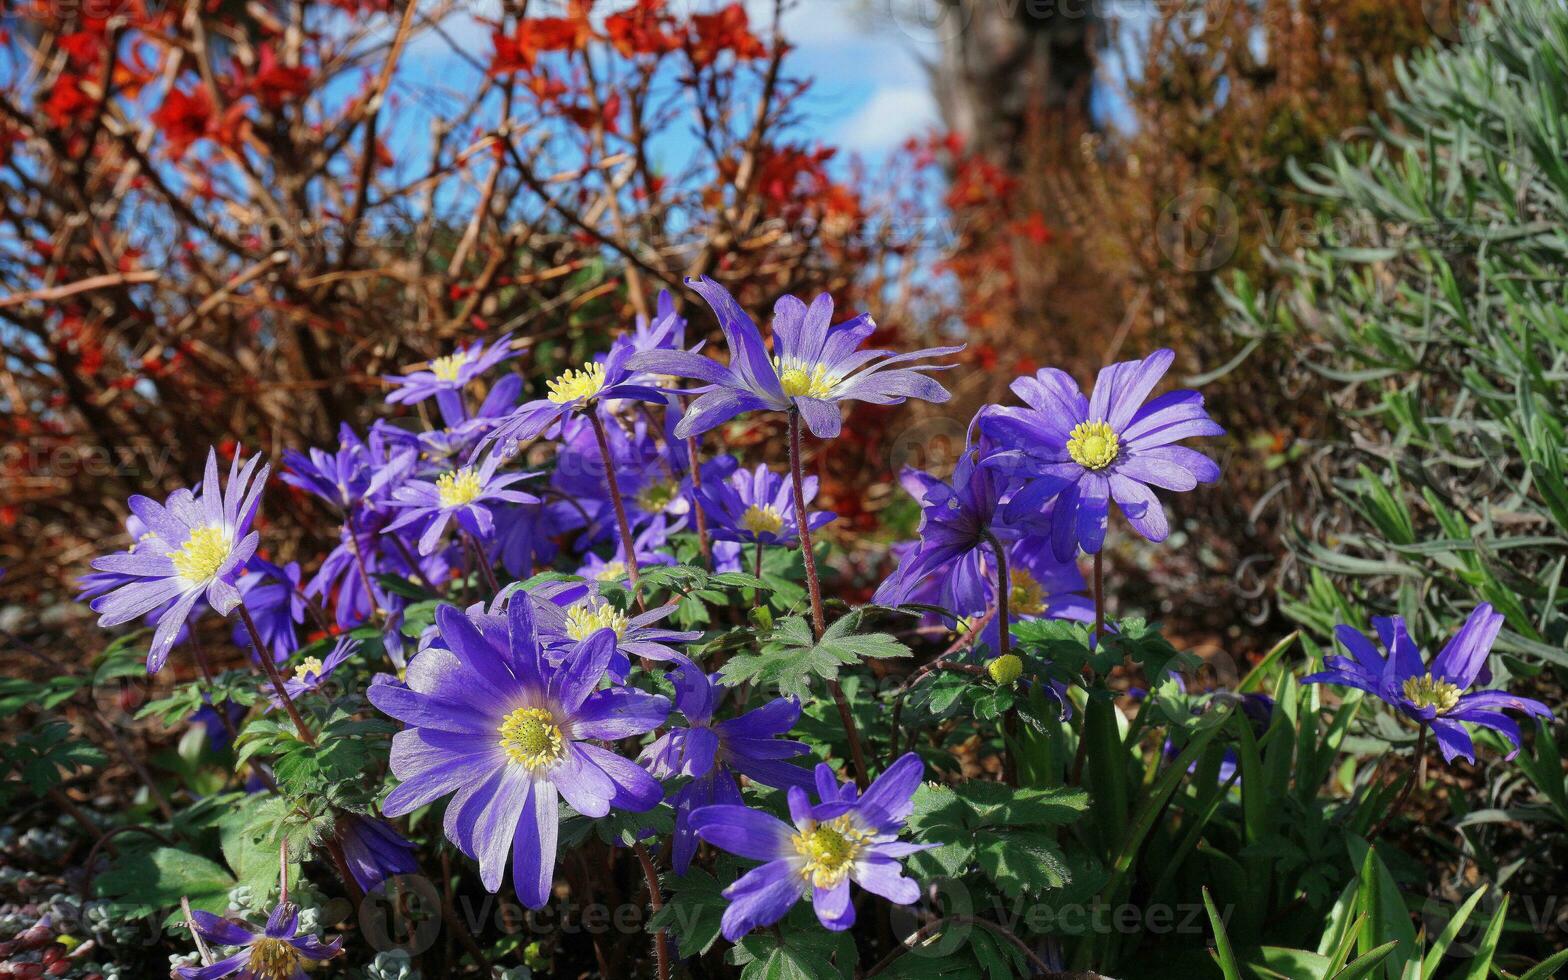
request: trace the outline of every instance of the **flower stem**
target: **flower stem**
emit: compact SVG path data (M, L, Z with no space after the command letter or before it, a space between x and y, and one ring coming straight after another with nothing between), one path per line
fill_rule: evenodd
M639 572L635 552L635 546L613 463L606 430L597 410L591 409L588 414L595 433L601 457L605 467L605 478L616 516L623 553L633 594L637 595ZM641 605L640 595L637 600Z
M762 576L764 552L761 538L755 543L754 560L754 577L760 580ZM762 604L762 589L754 589L754 608L760 608Z
M1420 727L1415 752L1417 763L1417 770L1411 780L1407 782L1397 798L1379 820L1367 833L1366 838L1369 843L1377 839L1390 822L1401 812L1417 784L1425 783L1426 776L1426 749L1429 727L1423 723Z
M697 498L697 492L702 488L702 476L700 467L698 439L694 436L686 439L688 459L693 491L691 505L693 511L698 539L699 550L704 559L711 564L711 547L706 515Z
M302 741L313 747L316 743L314 735L288 693L284 682L272 658L268 653L252 617L243 601L236 607L251 639L269 679L296 728Z
M988 530L983 533L996 558L997 570L997 598L996 603L999 631L997 657L1007 656L1010 651L1010 573L1005 548L992 532ZM1003 732L1007 750L1004 755L1004 776L1007 783L1016 787L1018 783L1018 762L1014 748L1017 740L1017 707L1009 707L1005 713L1003 723Z
M796 524L799 530L811 607L813 632L814 639L820 639L825 630L825 618L820 583L804 496L800 422L799 410L792 409L788 414L789 438L789 456Z
M499 595L500 587L496 578L488 557L485 553L479 541L469 532L464 530L463 534L468 546L473 552L474 562L492 597Z
M792 409L788 414L789 438L789 456L796 526L799 532L811 604L813 640L820 640L825 630L825 619L820 584L804 494L799 410ZM869 785L869 775L858 730L846 698L838 681L834 678L828 684L848 740L857 783L862 790Z
M1095 639L1098 643L1104 632L1106 619L1105 610L1103 568L1103 551L1096 551L1093 557L1093 596L1095 611Z
M639 843L634 846L633 850L641 866L647 882L652 912L656 915L664 907L656 869L649 853L643 844ZM670 980L670 966L666 932L661 928L656 934L655 947L659 980Z

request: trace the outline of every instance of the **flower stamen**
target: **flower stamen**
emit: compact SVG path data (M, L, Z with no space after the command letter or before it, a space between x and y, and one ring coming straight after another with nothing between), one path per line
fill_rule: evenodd
M261 937L252 942L246 966L249 972L259 980L288 980L296 975L302 959L301 954L286 940L269 937Z
M1456 706L1462 691L1457 685L1434 678L1430 673L1417 677L1407 678L1403 684L1403 695L1418 709L1432 708L1440 715L1452 710Z
M793 359L776 361L781 388L785 396L824 399L830 397L832 390L842 378L836 375L829 375L826 366L821 364L811 364Z
M307 681L313 676L319 678L325 669L322 659L312 656L304 659L295 669L295 679L302 682Z
M228 558L232 549L229 536L221 526L209 525L194 529L179 551L165 553L172 561L177 574L189 583L201 583L211 580Z
M802 876L818 888L829 889L835 887L848 873L863 846L873 836L851 822L849 816L845 815L824 823L816 824L812 829L795 834L792 842L796 852L807 859L801 869Z
M741 523L746 529L754 534L776 534L782 529L784 522L782 514L775 508L769 505L750 505L742 516Z
M430 363L430 370L441 381L451 383L458 380L461 369L470 359L466 352L460 351L452 354L435 358Z
M581 642L602 629L613 629L618 637L623 634L628 622L626 615L618 609L606 603L595 606L588 603L578 603L567 610L566 632L570 639Z
M499 728L500 744L512 762L537 770L550 767L563 757L565 750L563 735L551 712L542 708L518 708L510 713Z
M481 495L483 489L479 474L472 468L466 467L442 474L437 478L436 485L440 506L444 508L453 508L470 504Z
M1010 569L1011 586L1009 592L1009 610L1011 615L1039 615L1045 612L1046 605L1043 586L1026 570L1019 568Z
M1104 469L1113 463L1119 455L1120 446L1117 434L1106 421L1084 421L1075 426L1071 432L1066 447L1071 459L1091 471Z
M581 370L568 370L547 384L548 400L559 405L565 405L581 399L588 399L598 394L604 387L606 375L603 364L588 361Z

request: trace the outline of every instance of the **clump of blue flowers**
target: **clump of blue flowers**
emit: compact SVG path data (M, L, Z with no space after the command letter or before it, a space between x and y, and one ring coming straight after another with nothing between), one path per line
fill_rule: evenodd
M419 950L427 976L488 975L499 968L548 976L1024 976L1119 967L1158 955L1119 934L1059 928L997 910L1031 904L1130 907L1212 886L1242 913L1297 921L1304 906L1340 890L1310 876L1336 869L1348 882L1376 879L1362 842L1380 837L1425 774L1397 786L1378 769L1332 768L1354 793L1335 799L1320 793L1345 739L1474 762L1500 738L1511 761L1549 735L1549 704L1499 686L1487 663L1506 617L1480 605L1438 655L1428 661L1399 617L1373 619L1382 648L1349 625L1333 633L1346 652L1299 679L1285 642L1237 677L1209 682L1205 662L1105 594L1105 556L1154 562L1183 519L1162 497L1215 482L1224 433L1195 390L1156 391L1176 359L1170 350L1105 367L1087 397L1067 373L1047 368L1012 385L1022 405L980 405L951 470L898 473L908 538L843 549L802 434L835 440L853 404L945 403L944 371L961 346L898 352L869 347L878 325L867 314L836 324L828 296L775 302L768 337L726 288L708 278L689 283L714 316L689 324L669 293L653 314L530 390L512 336L457 346L385 381L387 405L403 414L282 455L281 491L324 519L317 541L264 543L257 518L271 470L261 455L233 457L226 478L210 453L204 475L160 502L137 495L127 505L127 546L95 560L82 592L107 628L142 620L151 635L124 642L176 691L145 712L198 735L180 748L184 771L222 770L168 796L150 786L149 805L169 811L138 851L117 833L99 841L114 869L98 877L132 902L137 891L173 879L200 905L188 915L203 964L177 968L183 978L294 978L359 941L320 943L288 897L350 900L365 936L377 901L396 901L391 920L419 925L422 916L448 940ZM507 918L463 915L509 888L532 915L553 905L566 923L519 944ZM582 910L604 906L647 913L627 929L637 942L577 941ZM750 412L785 445L764 458L740 459L724 424ZM1536 780L1555 774L1550 753L1519 760ZM1357 689L1371 696L1320 700L1317 684ZM1270 952L1277 963L1315 963L1320 953ZM278 893L262 929L239 924Z

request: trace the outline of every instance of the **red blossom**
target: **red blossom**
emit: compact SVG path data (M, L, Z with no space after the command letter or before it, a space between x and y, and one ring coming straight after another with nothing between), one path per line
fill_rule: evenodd
M605 30L610 42L624 58L641 54L663 55L677 48L680 40L669 30L670 19L665 9L664 0L639 0L634 6L610 15L605 22Z
M205 89L199 87L190 95L179 89L171 89L163 104L153 113L151 118L168 140L170 156L181 157L191 144L207 135L213 124L213 108L210 97Z
M275 110L304 95L310 88L310 70L302 66L287 66L281 63L270 46L260 47L258 69L247 85L250 94L254 95L263 106Z
M689 55L698 69L712 65L724 51L730 51L737 60L749 60L767 56L767 47L750 30L748 13L739 2L730 4L713 14L694 14L691 19L694 36Z
M42 108L52 124L58 128L66 128L76 123L82 123L90 120L96 109L98 100L82 88L83 79L77 75L63 72L58 78Z

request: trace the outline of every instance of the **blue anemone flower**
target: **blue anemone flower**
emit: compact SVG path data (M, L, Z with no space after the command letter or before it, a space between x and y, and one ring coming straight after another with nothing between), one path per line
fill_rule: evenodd
M601 629L552 663L537 635L533 600L521 591L509 598L505 618L443 605L436 612L436 626L443 646L428 646L408 664L405 685L384 674L369 688L368 697L379 710L409 726L394 736L390 768L401 782L384 800L383 813L394 818L447 796L444 831L451 841L479 863L482 883L491 893L499 890L510 851L516 895L528 908L542 909L551 895L559 827L559 798L585 817L602 818L614 807L643 812L659 802L664 790L642 767L598 744L646 734L664 722L671 706L666 698L623 687L600 689L615 653L615 632Z
M787 793L792 826L766 813L730 803L703 807L692 814L693 826L700 839L741 857L766 862L742 876L722 893L730 902L721 919L722 934L732 943L755 927L770 925L782 918L802 898L809 898L820 923L829 930L842 931L854 925L855 911L850 898L850 882L898 904L913 904L921 895L917 881L904 876L900 858L940 845L903 842L896 839L913 809L913 796L920 783L924 764L911 752L898 759L857 798L853 782L840 786L829 765L819 764L814 775L820 803L812 805L805 789L794 785Z
M1372 622L1389 656L1385 658L1367 636L1349 626L1337 626L1335 635L1352 657L1325 656L1325 670L1302 679L1302 683L1331 683L1367 691L1413 720L1432 729L1446 763L1460 756L1475 762L1473 742L1463 723L1468 723L1498 731L1514 748L1507 758L1512 759L1520 749L1520 733L1517 723L1501 712L1507 708L1534 717L1552 718L1551 710L1541 702L1499 690L1467 691L1482 675L1487 658L1505 619L1484 602L1471 613L1466 622L1430 664L1424 663L1421 650L1411 638L1402 617L1376 617Z
M714 716L725 691L698 667L686 661L670 674L676 690L675 707L685 716L689 727L673 727L644 750L641 760L657 778L692 777L670 799L676 815L673 842L672 865L677 874L685 874L698 844L691 816L701 807L717 804L741 805L742 799L736 777L737 772L758 783L780 789L812 786L812 772L784 760L805 754L810 750L804 742L781 738L793 728L801 713L799 701L782 697L730 719L715 721Z
M1028 480L1009 502L1005 515L1012 524L1032 520L1048 522L1055 556L1064 561L1074 557L1079 547L1091 554L1101 550L1112 499L1135 530L1150 541L1164 541L1170 530L1163 506L1152 488L1182 491L1219 479L1220 467L1202 453L1173 444L1188 437L1224 435L1224 430L1206 414L1201 394L1192 390L1174 391L1144 402L1175 359L1171 350L1161 350L1141 360L1121 362L1102 369L1088 399L1069 375L1057 369L1043 369L1034 377L1019 378L1010 386L1028 407L986 406L979 418L980 429L996 444L986 463Z
M741 414L756 410L799 411L812 433L819 438L837 437L841 427L840 402L856 400L877 404L899 404L910 398L944 403L951 394L922 371L941 370L953 365L894 366L959 352L963 347L938 347L900 354L859 347L876 331L876 323L865 313L832 327L833 301L829 294L820 295L808 306L797 297L782 295L775 305L773 325L774 346L771 354L758 327L723 286L705 277L686 282L703 296L716 315L729 347L730 362L727 367L701 354L682 350L656 350L639 353L630 362L633 371L694 380L704 384L674 433L681 439L701 434Z

